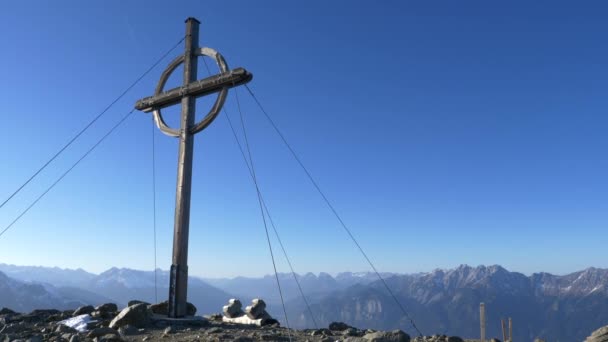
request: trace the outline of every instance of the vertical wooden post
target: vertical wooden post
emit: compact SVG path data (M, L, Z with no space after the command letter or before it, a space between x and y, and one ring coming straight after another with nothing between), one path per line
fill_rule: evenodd
M195 113L195 97L185 96L181 102L182 107L181 112L177 180L172 264L171 268L168 311L171 318L183 317L186 315L187 297L188 267L187 265L191 191L193 148L194 143L190 128L194 125ZM189 17L186 21L186 29L183 84L187 85L197 80L197 58L193 53L198 47L199 21Z
M480 303L480 338L481 342L485 342L485 328L486 323L485 318L485 305L482 301L482 303Z
M506 333L507 333L505 325L505 320L501 318L501 324L503 340L504 342L508 342L507 337Z

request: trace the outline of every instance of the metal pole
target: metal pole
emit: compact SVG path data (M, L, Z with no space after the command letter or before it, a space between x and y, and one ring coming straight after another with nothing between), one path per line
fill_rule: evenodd
M181 100L181 120L179 142L175 215L172 264L171 268L168 311L169 317L176 318L186 316L188 269L187 265L191 190L193 149L193 136L188 129L194 125L195 114L195 97L187 96ZM197 57L192 54L198 47L199 21L193 18L187 18L186 23L185 54L183 83L185 86L197 80Z
M505 321L504 319L501 319L501 323L502 331L503 341L508 342L508 339L506 334Z
M509 328L509 342L512 342L512 320L509 316L508 322Z
M485 342L485 322L485 305L482 301L482 303L480 303L480 338L481 342Z

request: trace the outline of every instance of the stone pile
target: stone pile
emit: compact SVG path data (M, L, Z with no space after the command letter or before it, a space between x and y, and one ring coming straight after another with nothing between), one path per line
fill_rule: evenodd
M223 312L222 321L226 323L230 323L248 325L255 325L259 326L274 325L278 326L278 321L272 318L266 310L266 303L261 299L253 299L251 305L246 307L245 312L242 311L242 305L239 299L230 299L228 305L223 307Z

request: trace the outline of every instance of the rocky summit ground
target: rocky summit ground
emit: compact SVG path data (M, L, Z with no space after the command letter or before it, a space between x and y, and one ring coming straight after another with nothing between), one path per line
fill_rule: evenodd
M35 310L29 313L18 313L6 308L0 309L0 342L23 342L56 341L76 342L83 341L239 341L315 341L380 342L384 341L399 342L464 342L460 337L436 336L412 338L406 333L400 330L388 331L365 330L352 327L338 322L330 324L328 328L318 329L294 330L281 327L276 323L262 326L224 323L220 314L203 317L204 319L185 321L169 321L161 319L158 313L166 310L166 303L152 305L134 301L126 308L119 311L115 304L105 304L97 307L87 306L68 311L50 310ZM62 323L69 319L82 322L80 326L70 327ZM192 315L196 310L193 306L187 309Z
M134 301L126 308L119 311L116 305L110 303L96 307L86 306L73 310L64 311L54 310L35 310L29 313L18 313L6 308L0 309L0 342L29 342L52 341L78 342L83 341L237 341L243 342L252 341L320 341L327 342L334 341L357 342L475 342L478 340L464 340L460 337L440 335L417 337L411 337L401 330L385 331L359 329L340 322L331 323L327 328L317 329L294 330L281 327L276 323L260 326L222 322L222 314L206 316L202 319L171 321L163 318L163 314L167 309L166 302L152 305L145 303ZM593 332L585 342L608 342L608 325ZM64 324L67 320L82 322L73 328ZM194 315L196 308L190 304L188 313ZM488 341L498 341L493 338Z

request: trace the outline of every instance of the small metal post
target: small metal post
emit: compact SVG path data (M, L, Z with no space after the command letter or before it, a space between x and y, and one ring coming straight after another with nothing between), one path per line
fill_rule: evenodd
M503 340L504 342L508 342L508 339L506 333L505 320L501 318L501 322L502 332Z
M480 303L480 338L481 342L485 342L485 324L486 326L485 317L485 305L482 301L482 303Z
M509 316L508 322L509 328L509 342L512 342L512 320Z
M195 114L195 97L186 96L181 99L181 112L178 161L175 215L172 263L170 277L169 302L168 310L169 317L176 318L186 316L187 296L188 268L187 264L191 191L193 148L193 135L189 130L194 124ZM199 21L189 17L186 21L186 29L183 84L186 85L197 80L197 59L192 52L198 48Z

